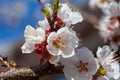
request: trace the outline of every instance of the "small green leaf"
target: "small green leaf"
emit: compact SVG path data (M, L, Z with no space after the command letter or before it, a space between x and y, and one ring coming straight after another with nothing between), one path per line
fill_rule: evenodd
M55 0L54 3L54 10L58 10L59 8L59 0Z

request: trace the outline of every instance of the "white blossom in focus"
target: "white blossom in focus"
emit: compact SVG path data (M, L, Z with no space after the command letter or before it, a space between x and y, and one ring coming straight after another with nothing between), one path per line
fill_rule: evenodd
M24 33L25 41L24 45L21 47L23 53L30 53L35 50L35 44L41 44L45 39L45 31L41 28L34 29L32 26L28 25L27 25Z
M100 48L99 46L97 53L97 57L101 66L100 69L102 67L105 72L103 73L104 75L105 76L109 78L110 79L111 78L118 79L120 77L119 73L120 75L119 69L120 71L119 66L118 62L114 59L114 52L112 52L110 48L108 47L110 46L103 46L103 48Z
M60 4L62 5L60 9L58 11L58 17L62 19L64 23L65 21L66 25L66 26L70 26L71 24L75 24L83 21L83 18L81 14L77 11L73 11L69 8L67 4L63 3L65 4Z
M67 79L68 80L92 80L92 76L97 72L98 65L99 66L96 59L95 60L94 56L91 51L84 47L80 49L79 48L76 52L76 56L75 54L74 56L70 58L66 58L61 61L61 63L65 66L63 70L64 73Z
M83 18L81 14L77 11L72 11L68 6L66 3L63 3L59 5L62 5L60 9L58 11L58 16L61 20L62 18L63 23L64 21L66 25L64 26L71 26L71 24L75 24L83 21ZM53 10L50 8L51 4L45 4L45 6L48 10L51 15L53 14Z
M47 30L50 29L49 23L48 22L46 18L44 20L40 21L38 21L38 26L40 26L43 30Z
M47 49L50 54L55 56L60 55L65 58L67 58L73 56L75 54L74 49L78 46L78 42L79 40L76 35L76 34L72 32L74 31L71 31L67 28L69 27L62 27L64 28L60 28L57 32L51 32L49 36L48 37L47 41L48 45L47 44Z

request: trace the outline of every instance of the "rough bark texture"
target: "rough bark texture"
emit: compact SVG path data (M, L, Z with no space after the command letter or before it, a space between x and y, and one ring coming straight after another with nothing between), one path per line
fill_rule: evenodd
M1 72L0 75L0 80L42 80L40 79L44 76L51 75L56 75L63 74L62 70L63 68L63 66L59 66L55 67L56 66L48 65L47 63L41 66L39 65L29 68L22 67L16 68L6 69L6 70Z

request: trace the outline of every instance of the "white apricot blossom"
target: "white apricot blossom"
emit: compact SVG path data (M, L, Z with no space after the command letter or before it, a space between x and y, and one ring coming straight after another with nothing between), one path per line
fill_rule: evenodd
M65 66L63 70L64 73L67 79L68 80L92 80L93 75L97 72L97 70L98 66L99 66L97 61L96 58L95 59L93 53L89 50L87 49L89 48L84 47L80 49L78 49L77 48L76 53L73 57L69 58L68 58L61 60L61 63Z
M45 39L45 31L41 28L40 27L36 29L35 29L29 25L27 25L25 31L24 35L25 37L25 41L26 41L22 47L21 46L22 52L23 53L30 53L34 51L35 50L36 50L35 44L39 44L40 45ZM53 56L49 54L41 53L43 55L45 54L46 57L45 58L46 59L52 64L58 65L57 64L57 62L60 60L60 56ZM45 57L44 56L42 56L43 58Z
M49 36L48 35L47 44L48 42L47 48L48 52L52 55L56 55L54 56L60 55L65 58L67 58L73 56L75 54L74 49L78 46L78 42L79 40L74 32L68 29L70 28L67 27L62 27L64 28L60 28L57 32L51 32Z
M21 48L23 53L30 53L35 50L35 44L41 44L45 39L45 31L41 28L34 29L32 26L28 25L27 24L24 34L25 39L25 43Z
M81 14L77 11L72 11L66 3L62 3L64 4L60 4L62 5L60 9L58 11L58 17L62 19L63 21L64 23L65 21L66 26L70 26L71 24L75 24L83 21L83 18Z
M97 53L96 53L98 60L100 64L100 66L98 70L100 71L98 71L103 77L103 75L109 78L110 79L111 78L118 79L120 76L120 74L119 76L120 72L118 71L120 71L118 62L114 59L114 54L115 56L114 51L112 52L110 48L108 47L110 46L103 46L103 48L99 47Z
M68 27L72 25L70 24L75 24L83 21L83 18L81 14L77 11L72 11L68 6L66 3L61 3L63 4L60 3L61 6L59 10L58 11L58 15L57 15L61 20L62 18L63 23L64 21L66 25L64 26L68 26ZM52 15L53 12L51 8L50 7L51 5L50 4L46 4L45 7L47 8L51 15Z

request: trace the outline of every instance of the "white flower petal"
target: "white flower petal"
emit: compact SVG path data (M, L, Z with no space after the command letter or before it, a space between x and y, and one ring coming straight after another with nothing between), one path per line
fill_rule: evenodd
M45 31L43 29L39 28L35 30L34 28L29 25L27 27L26 25L25 34L24 32L25 41L31 43L40 43L44 41L45 39Z
M119 70L120 72L119 66L117 62L113 62L115 63L111 63L111 65L108 65L112 67L105 69L108 71L107 76L111 78L118 79L120 77L120 73Z
M62 39L65 45L68 46L73 47L77 47L78 46L78 42L79 40L77 36L76 37L76 33L74 33L67 28L68 27L64 27L60 29L59 29L57 33L61 38L62 36Z
M76 12L71 10L68 6L68 5L64 3L63 5L62 3L62 7L59 9L58 13L58 17L59 17L65 22L67 27L68 27L72 24L75 24L82 21L83 19L83 18L80 13L76 11Z
M88 70L89 74L94 75L97 71L99 64L98 66L98 61L95 60L97 59L93 59L89 61L88 66Z
M57 38L57 34L55 32L51 32L47 39L48 44L51 43L52 45L53 40Z
M61 51L54 46L53 44L53 40L54 40L57 38L57 34L54 32L50 33L50 35L48 37L47 42L48 44L46 48L47 48L48 52L52 55L56 56L61 54Z
M50 44L46 46L47 49L50 54L54 56L57 56L61 54L61 51L60 50L56 48L52 45L51 46Z
M76 53L79 59L85 62L88 62L92 59L94 59L94 55L92 53L88 48L84 47L80 48L82 49L77 50L77 52Z
M42 28L38 28L36 29L36 33L37 37L36 35L37 39L36 37L36 42L40 43L45 40L45 32Z
M50 63L53 64L57 65L58 61L60 60L60 56L52 56L49 60Z
M84 73L82 73L77 70L76 66L72 65L73 66L65 66L63 70L64 73L67 79L68 80L91 80L92 78L92 76L91 75L87 75L87 73L82 72Z
M47 48L48 52L52 55L57 55L55 56L59 55L63 55L61 56L65 58L71 57L75 54L74 51L74 47L75 49L78 45L78 39L75 33L74 33L67 28L69 27L64 27L60 29L56 32L49 33L51 34L48 36L47 43L48 43ZM55 45L53 44L55 40L60 40L60 42L58 41L59 42Z
M64 75L66 76L67 80L79 80L79 76L77 72L78 72L75 67L76 66L65 66L63 69Z
M22 53L32 53L30 52L34 51L35 48L33 44L30 44L26 43L20 48L22 49Z
M106 58L104 57L108 56L111 51L109 46L103 46L103 47L100 53L101 55L101 57Z
M70 58L62 58L61 56L61 64L66 66L67 64L67 66L75 64L77 64L77 63L79 60L75 54L74 56L73 56Z
M24 34L25 40L25 44L21 47L23 48L21 48L23 53L30 53L35 50L35 45L37 44L41 44L45 39L45 31L41 28L34 29L32 26L28 25L27 24Z
M46 18L42 21L38 21L38 26L40 26L43 30L47 30L51 28L50 27L48 22Z
M74 54L75 56L75 53L74 49L68 48L66 48L62 50L61 56L64 58L68 58L73 56Z
M36 32L34 28L32 26L28 25L27 25L25 29L24 35L25 39L25 41L32 41L32 40L36 34Z
M84 21L83 20L83 18L79 12L72 12L70 15L70 17L72 24L76 24L76 23Z

